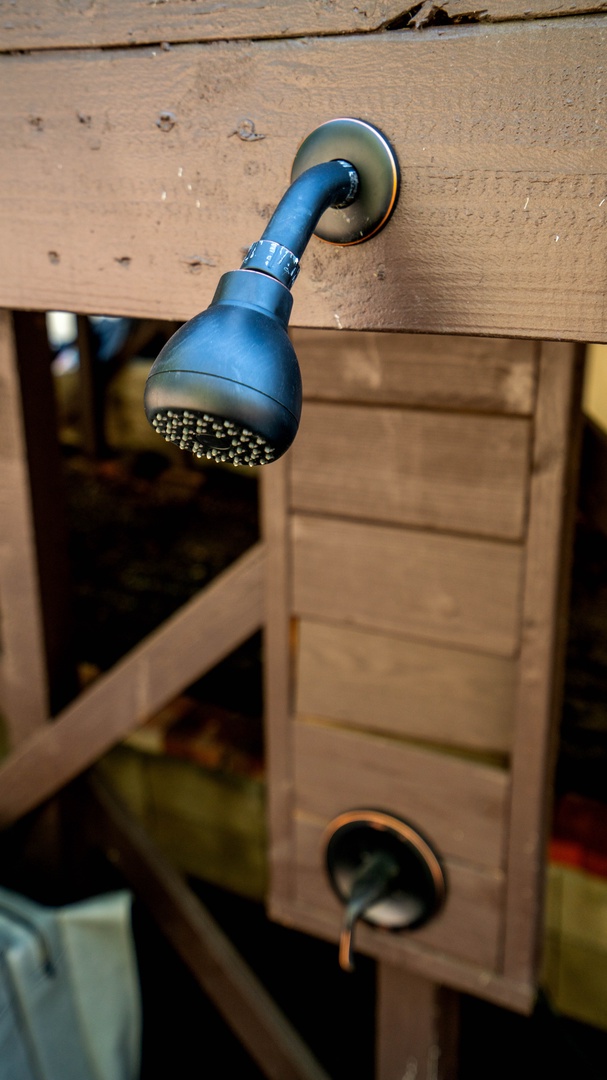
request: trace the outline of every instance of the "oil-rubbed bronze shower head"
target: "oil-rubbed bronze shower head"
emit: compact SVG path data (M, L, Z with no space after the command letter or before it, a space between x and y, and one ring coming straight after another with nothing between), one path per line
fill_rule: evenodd
M293 304L290 290L298 274L301 256L314 231L334 243L353 244L373 236L385 223L394 209L398 188L398 170L395 156L385 137L375 128L359 120L339 119L321 126L304 141L294 161L292 182L259 241L251 246L239 270L223 274L209 308L181 327L161 351L148 376L145 393L145 411L150 422L168 441L209 460L254 466L272 462L290 447L299 426L302 393L299 366L286 329Z

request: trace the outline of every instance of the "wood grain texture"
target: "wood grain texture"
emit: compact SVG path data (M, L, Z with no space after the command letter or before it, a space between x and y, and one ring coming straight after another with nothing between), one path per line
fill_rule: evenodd
M403 183L399 204L386 230L357 248L337 248L312 239L295 290L294 325L607 341L604 298L607 263L605 244L607 150L601 124L607 18L590 17L494 25L439 27L425 31L321 38L94 51L75 50L3 56L1 65L3 197L0 219L0 245L12 254L0 267L0 303L8 306L187 319L210 301L220 272L239 266L244 248L257 238L287 183L297 145L320 121L346 114L368 118L391 138L400 159ZM240 135L245 117L264 138L253 140Z
M386 934L375 929L365 935L364 951L374 955L374 940L388 937L393 946L393 960L397 962L406 958L409 940L426 949L433 949L464 961L475 963L489 969L498 970L500 951L500 935L503 922L504 876L501 871L469 866L447 858L444 863L449 885L449 895L445 906L432 922L411 934ZM344 906L336 897L328 881L324 862L323 833L328 821L299 814L296 820L296 846L297 884L296 903L300 909L307 907L312 911L325 913L332 921L334 941L338 940ZM355 948L360 937L361 925L356 929Z
M218 925L168 861L160 853L139 823L130 816L107 789L96 778L88 782L98 841L152 915L161 930L268 1080L330 1080L295 1030Z
M448 648L303 618L298 629L296 690L298 714L338 721L347 727L483 751L508 753L512 746L516 666L513 660L483 655L452 647Z
M2 623L2 649L0 657L0 711L7 726L10 745L16 747L48 719L48 687L45 644L34 521L15 340L10 314L0 310L0 612Z
M521 591L522 551L517 545L435 534L419 531L296 515L292 520L293 550L293 610L295 614L464 647L468 646L490 654L513 657L518 647Z
M97 0L94 5L66 5L59 0L20 0L18 5L10 0L0 0L0 50L88 47L246 38L282 37L375 31L391 25L422 27L432 24L440 14L443 20L499 21L579 14L607 10L607 3L596 0L486 0L480 8L467 0L442 0L437 4L420 4L420 0L382 0L366 7L354 4L351 0L334 0L329 4L320 0L233 0L220 5L197 0L185 4L177 0L164 0L150 5L149 0Z
M512 764L512 794L508 862L507 918L504 948L504 970L507 975L532 981L537 978L543 905L546 849L550 817L551 781L555 758L564 666L569 567L581 419L581 357L577 348L561 343L545 343L542 348L527 551L520 667L515 704L515 735Z
M320 0L232 0L219 4L201 0L163 0L153 3L148 0L98 0L92 5L66 5L59 0L20 0L17 7L8 0L0 0L0 50L154 44L251 38L278 38L374 31L398 17L406 5L402 0L380 0L366 8L349 0L334 0L329 4Z
M395 408L308 402L303 412L299 435L293 447L291 473L291 504L294 510L514 540L522 537L525 524L530 425L524 418L474 416Z
M11 824L57 791L189 685L241 644L262 625L263 617L264 547L260 542L181 609L59 714L55 721L29 736L0 767L0 827Z
M292 731L289 721L292 711L293 685L293 668L290 635L290 592L291 558L288 527L289 471L287 455L262 472L260 482L262 529L266 551L264 587L264 716L268 854L271 893L282 900L293 899L293 822Z
M493 869L500 868L504 861L505 817L509 786L508 776L502 769L479 764L451 755L418 749L387 738L350 732L336 727L297 721L294 726L294 764L296 807L300 813L319 818L327 823L346 809L380 805L423 831L441 854Z
M35 540L38 585L45 653L46 678L48 685L49 710L54 715L74 696L78 688L74 650L71 570L69 557L66 494L64 488L63 461L57 433L56 387L51 367L52 355L49 344L45 316L41 313L15 311L12 315L19 373L20 404L27 455L27 479ZM25 611L20 611L16 617L28 617Z
M530 341L514 341L505 339L342 331L307 330L295 328L291 333L302 371L304 398L432 408L527 415L533 411L537 344Z

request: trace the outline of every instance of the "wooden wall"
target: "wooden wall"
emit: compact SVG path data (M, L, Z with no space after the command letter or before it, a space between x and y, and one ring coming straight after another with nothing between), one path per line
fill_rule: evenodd
M11 256L0 261L0 300L5 306L186 319L208 304L220 273L238 267L245 249L257 239L289 180L292 161L302 139L320 123L337 116L356 115L381 127L396 149L402 172L401 198L388 228L366 245L344 250L312 240L295 291L294 324L327 328L393 330L605 341L607 174L602 73L607 36L607 17L435 25L419 31L389 27L399 5L383 2L365 16L360 5L230 3L216 9L200 4L97 3L92 7L53 5L6 3L0 30L0 66L2 189L0 247ZM527 2L517 14L534 13Z
M0 448L8 471L1 488L2 698L9 703L15 749L0 771L0 821L7 825L48 797L261 624L265 625L273 914L312 933L335 938L340 915L324 880L318 842L328 815L371 798L425 826L446 857L451 889L444 914L413 938L362 930L359 945L379 958L382 986L402 963L421 976L526 1010L533 1001L552 709L554 704L568 473L575 456L571 421L577 399L574 342L605 341L607 179L604 70L607 18L603 1L488 0L480 12L461 0L438 4L231 0L225 4L100 0L96 5L0 0L0 154L2 161L0 304L5 309L62 310L182 320L207 305L221 273L237 267L284 191L299 142L319 123L339 115L356 115L380 126L395 146L404 183L389 227L367 244L344 250L312 240L295 291L294 315L307 395L301 435L289 457L264 473L265 540L215 586L68 707L49 726L35 503L28 468L36 438L22 407L24 361L16 356L9 316L0 317L0 375L9 395ZM204 636L214 617L221 630Z
M273 884L270 904L276 918L335 939L341 914L325 873L321 838L328 823L344 810L379 807L410 821L431 839L444 858L449 881L448 901L440 916L418 932L394 935L361 926L360 948L381 959L405 962L439 981L524 1008L532 1001L541 892L540 869L522 855L533 837L534 858L541 861L544 796L550 773L546 751L555 686L556 614L568 465L572 450L570 414L576 403L576 350L569 346L472 339L422 339L405 336L296 332L306 395L301 431L283 467L265 475L268 530L268 619L284 627L283 639L269 637L269 725ZM283 580L273 578L282 559Z

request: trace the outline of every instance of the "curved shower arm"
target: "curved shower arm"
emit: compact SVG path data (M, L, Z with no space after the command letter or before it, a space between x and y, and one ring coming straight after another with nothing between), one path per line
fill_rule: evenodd
M387 222L396 204L400 174L394 152L381 131L365 121L343 117L322 124L303 140L293 162L290 185L259 240L249 250L240 268L223 274L209 307L180 328L165 345L150 370L145 389L145 412L151 424L168 441L203 458L240 465L255 466L269 463L280 457L292 443L298 428L302 404L301 373L287 327L294 299L290 290L298 273L300 259L313 234L334 245L353 245L373 237Z
M359 176L353 165L343 160L333 160L310 167L295 180L283 196L260 239L251 246L240 269L255 270L265 273L291 288L298 274L300 259L323 213L330 207L346 207L356 199L359 189Z

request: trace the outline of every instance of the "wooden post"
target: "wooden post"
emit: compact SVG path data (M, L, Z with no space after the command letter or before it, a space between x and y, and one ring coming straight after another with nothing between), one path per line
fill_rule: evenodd
M0 588L2 607L2 653L0 673L0 708L8 730L9 742L15 747L44 722L48 715L48 692L44 636L32 500L29 482L27 454L15 338L10 313L4 310L0 315Z
M12 316L17 359L28 475L26 480L30 493L37 565L50 712L54 714L74 697L78 689L72 645L72 628L66 510L61 453L58 439L54 389L51 365L52 356L47 335L44 313L15 311Z
M384 962L378 965L376 1080L456 1080L459 1027L459 995L401 967Z

